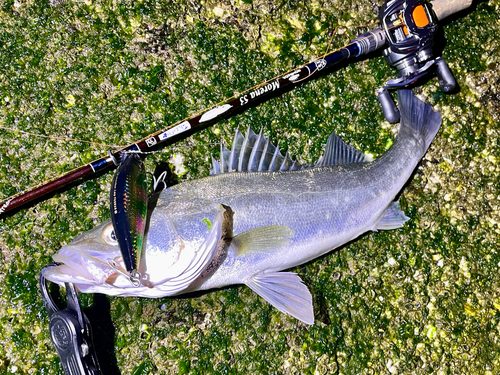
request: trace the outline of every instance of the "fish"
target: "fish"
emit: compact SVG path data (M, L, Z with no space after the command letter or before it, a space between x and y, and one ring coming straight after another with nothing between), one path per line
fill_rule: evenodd
M162 190L150 215L146 230L146 243L140 264L141 284L133 287L124 272L119 247L110 235L113 228L109 220L81 235L53 255L55 263L41 271L46 279L59 284L74 283L80 292L99 293L117 296L164 297L240 284L246 285L277 309L309 325L314 324L314 312L311 293L298 274L287 270L317 258L357 238L365 232L401 228L408 219L395 200L431 144L441 125L441 114L415 96L411 90L399 90L398 96L401 118L399 130L391 147L375 161L343 140L334 133L328 138L324 153L315 165L305 167L282 153L262 133L256 134L250 128L245 137L237 130L231 150L221 146L220 161L212 160L211 174L203 178L185 181Z

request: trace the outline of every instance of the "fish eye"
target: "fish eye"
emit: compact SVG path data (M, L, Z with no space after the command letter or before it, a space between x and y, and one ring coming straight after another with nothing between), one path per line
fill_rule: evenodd
M102 232L102 237L105 242L110 245L117 245L117 241L116 237L112 223L109 223L109 224L105 226Z

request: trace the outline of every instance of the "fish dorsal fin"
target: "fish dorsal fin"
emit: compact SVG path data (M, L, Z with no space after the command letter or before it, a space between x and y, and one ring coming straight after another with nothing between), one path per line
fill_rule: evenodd
M253 131L250 126L249 126L241 147L240 155L238 165L238 171L243 172L248 171L248 164L253 148L253 147L257 140L257 135ZM233 144L233 149L235 148Z
M224 173L228 172L229 168L229 162L231 153L221 142L220 161L220 173Z
M266 139L262 155L261 154L261 159L259 163L258 171L264 171L268 170L268 168L271 162L276 148L271 142L269 139Z
M223 173L223 171L221 171L220 164L213 156L211 156L212 162L212 169L210 169L210 175L215 175Z
M314 324L314 315L311 294L298 275L292 272L271 272L267 273L261 272L251 277L245 284L276 308L282 312L289 314L305 323L310 325Z
M275 148L275 151L271 161L269 165L269 171L274 171L272 172L279 171L284 159L279 149L280 148Z
M247 171L254 172L258 171L263 152L266 145L266 139L263 135L263 131L261 129L252 149L249 160L248 159Z
M272 172L293 170L297 170L307 168L306 166L302 166L299 162L292 160L288 153L284 157L280 152L279 148L272 144L268 138L264 136L262 130L257 135L249 126L244 138L239 130L237 130L233 141L232 149L229 150L221 143L220 161L215 160L212 156L212 168L209 174L214 175L231 172Z
M240 157L240 152L245 139L242 134L239 130L239 128L237 128L233 142L233 146L230 155L228 172L230 172L238 170L238 165Z
M319 167L339 165L344 165L354 163L362 163L371 161L371 157L365 154L353 147L348 145L338 136L334 132L328 138L324 153L319 159L315 166L315 167Z
M289 155L288 151L287 151L282 163L280 167L280 171L283 171L290 170L293 164L293 162Z

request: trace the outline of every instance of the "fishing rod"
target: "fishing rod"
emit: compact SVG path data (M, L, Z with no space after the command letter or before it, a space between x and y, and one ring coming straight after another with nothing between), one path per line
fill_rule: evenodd
M90 163L79 167L57 178L32 189L14 196L0 203L0 216L55 191L76 181L114 169L120 162L122 153L135 152L148 152L161 147L165 147L191 135L195 130L208 127L223 119L229 118L245 110L290 90L309 79L313 74L337 64L351 56L358 56L373 51L385 43L383 31L379 30L375 33L371 33L366 37L360 37L343 48L303 66L282 77L265 82L249 92L245 93L222 105L217 106L183 121L167 129L156 132L115 152L109 152L109 154Z
M29 203L41 199L45 196L84 179L104 173L118 167L122 153L136 152L143 153L155 150L172 144L191 135L196 131L210 126L224 119L229 118L263 102L282 94L313 78L320 76L319 72L330 68L350 58L358 58L383 48L387 63L399 70L398 78L389 81L386 86L377 92L384 114L389 122L399 121L399 112L390 95L388 90L411 86L428 73L433 65L437 65L437 74L442 90L449 93L455 85L455 81L445 61L441 58L433 59L432 54L433 37L437 28L437 21L466 8L471 5L472 0L436 0L430 5L424 0L390 0L381 7L380 17L381 27L365 33L356 38L343 47L317 59L285 75L265 82L225 103L206 110L168 128L156 132L117 151L110 151L107 155L29 190L19 193L0 202L0 217Z

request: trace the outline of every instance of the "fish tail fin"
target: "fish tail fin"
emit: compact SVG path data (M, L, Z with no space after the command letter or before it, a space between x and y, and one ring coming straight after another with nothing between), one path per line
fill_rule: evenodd
M441 118L440 114L432 109L431 105L420 100L414 95L411 89L406 89L402 90L398 90L398 99L401 117L400 126L400 132L409 128L414 132L416 131L422 138L427 149L437 133L441 124Z

